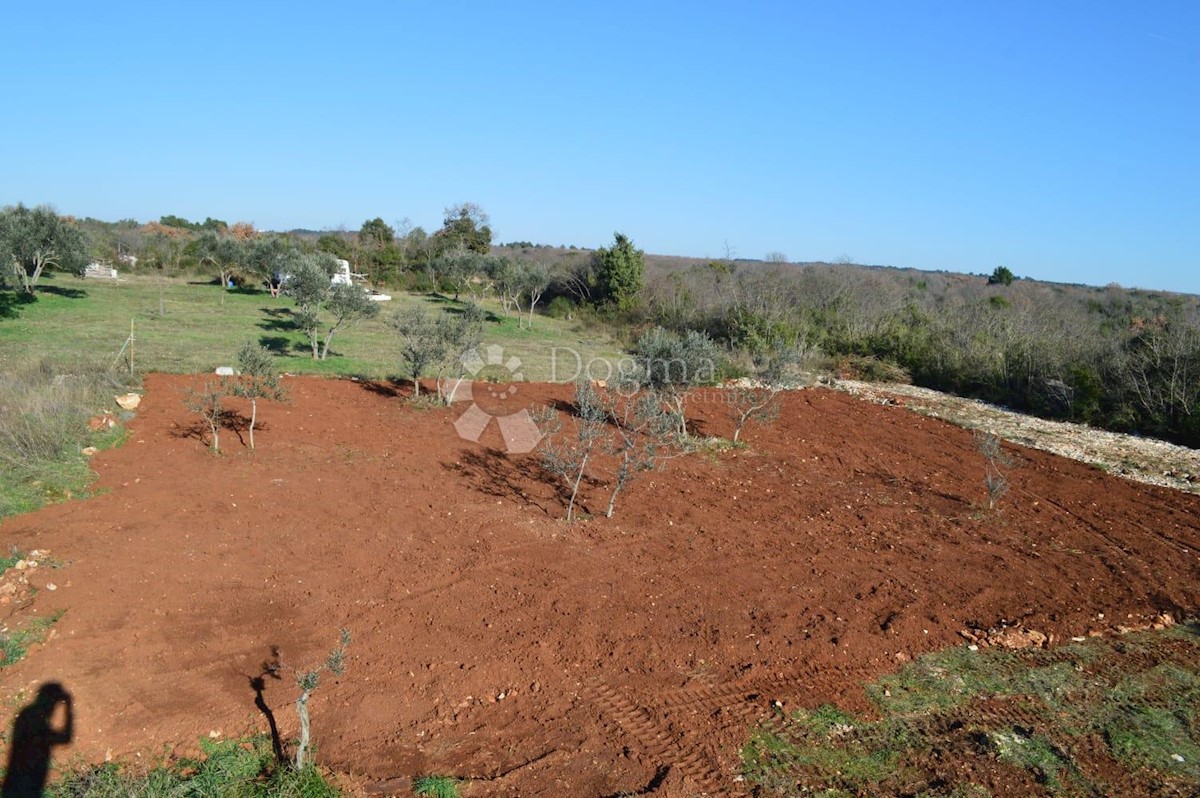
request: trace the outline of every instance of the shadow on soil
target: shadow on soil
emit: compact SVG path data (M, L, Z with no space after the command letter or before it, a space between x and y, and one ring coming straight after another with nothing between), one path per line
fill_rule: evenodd
M565 488L558 479L548 472L533 458L526 457L514 458L496 449L464 449L457 462L444 464L443 468L465 478L472 488L486 495L523 502L537 507L548 515L554 515L551 508L544 505L526 491L525 487L531 483L539 483L552 486L559 497L565 501Z
M232 432L245 447L247 442L243 434L249 431L250 417L234 410L227 410L222 412L219 422L218 433ZM207 423L202 420L198 420L188 425L176 425L171 432L172 436L179 439L195 439L209 446L209 439L211 432ZM270 431L270 425L258 420L255 426L256 432Z
M393 398L407 400L411 398L413 392L411 382L392 379L385 380L366 380L359 383L364 390L386 398Z
M254 704L263 715L267 722L273 753L277 762L284 764L286 760L276 720L272 711L265 700L264 693L267 679L281 680L280 672L281 668L280 654L278 646L273 645L269 647L270 657L261 664L259 673L253 676L241 674L247 678L250 687L255 693Z
M42 685L33 701L19 712L14 723L7 766L2 789L3 798L41 798L45 786L50 766L51 752L54 747L70 744L73 737L73 707L71 695L57 682L49 682ZM63 711L56 727L55 718L61 704Z

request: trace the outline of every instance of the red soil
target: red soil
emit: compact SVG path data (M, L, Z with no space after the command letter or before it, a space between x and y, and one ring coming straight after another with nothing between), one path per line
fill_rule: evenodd
M453 410L416 410L385 387L347 381L289 380L293 403L260 407L256 453L226 431L221 458L206 452L179 398L188 378L151 376L127 445L96 457L101 495L9 520L0 527L3 547L49 549L68 564L62 571L39 568L33 584L56 583L21 614L67 609L50 642L3 672L4 724L42 681L59 679L77 698L74 752L93 759L152 753L216 731L228 736L267 729L250 684L275 649L286 665L298 668L321 661L344 626L354 634L344 677L326 677L311 705L318 758L365 791L407 793L407 778L433 772L470 778L474 795L599 796L656 787L660 795L720 794L735 787L738 748L776 700L792 707L836 700L849 709L866 709L861 683L920 653L962 643L960 629L1017 622L1059 638L1148 619L1164 611L1188 617L1200 606L1200 498L1110 477L1093 467L1013 446L1021 462L997 516L984 510L983 463L969 432L909 412L818 389L788 394L775 426L748 432L749 449L676 458L632 485L612 520L597 516L568 527L557 492L529 455L505 455L493 428L479 444L456 437ZM294 674L267 679L265 696L287 739L296 731ZM719 403L696 401L690 414L704 435L730 434ZM569 386L523 386L511 404L567 399ZM600 515L608 499L604 484L584 488L584 511Z

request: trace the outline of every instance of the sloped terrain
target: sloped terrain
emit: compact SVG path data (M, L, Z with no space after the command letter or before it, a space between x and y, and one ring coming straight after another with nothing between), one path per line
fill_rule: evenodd
M220 458L206 451L180 399L188 377L152 376L126 446L96 456L100 495L8 520L0 528L3 546L52 551L62 568L35 568L32 600L2 606L10 628L65 609L48 642L0 673L7 723L42 681L60 680L77 700L74 752L94 760L192 746L198 735L230 736L268 728L252 684L263 676L264 701L286 739L296 733L294 672L323 659L343 626L354 634L346 674L323 682L312 701L317 757L367 792L407 794L410 777L437 772L474 779L469 795L600 796L651 790L662 796L737 791L738 752L755 723L777 711L835 702L850 712L870 710L862 685L922 653L965 643L961 633L1035 632L1052 644L1073 636L1193 616L1200 605L1200 497L1122 480L1080 463L1016 446L1011 490L994 513L987 510L983 463L970 433L934 419L819 388L789 393L774 427L749 431L747 449L680 456L632 485L613 519L604 519L605 484L584 486L584 510L597 516L565 526L558 488L529 455L507 455L494 425L477 444L459 438L452 423L463 409L416 410L391 385L308 378L288 379L292 404L261 407L256 453L226 431ZM690 414L703 435L730 434L718 391L695 396ZM568 399L570 387L524 385L491 412Z

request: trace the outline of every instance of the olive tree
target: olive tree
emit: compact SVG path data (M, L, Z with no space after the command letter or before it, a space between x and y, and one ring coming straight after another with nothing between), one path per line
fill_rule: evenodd
M539 451L542 466L548 472L564 481L568 495L566 521L573 521L578 492L594 454L602 446L607 431L608 415L594 386L587 380L581 380L575 385L573 423L569 428L563 424L562 414L552 407L546 407L533 416L543 436Z
M262 399L281 401L286 398L286 392L280 382L280 374L275 364L275 358L266 348L247 341L238 352L237 358L238 374L232 385L231 394L248 399L251 404L251 417L248 432L250 449L255 449L254 433L257 419L257 400Z
M640 475L656 469L672 449L676 439L674 417L653 394L646 392L629 393L624 386L610 387L601 392L601 401L608 421L606 451L615 461L610 497L605 513L606 517L613 517L619 493Z
M793 370L800 360L801 354L798 347L777 340L754 355L755 370L751 379L737 382L727 390L725 398L730 415L734 423L733 443L738 443L743 430L748 423L769 424L779 417L778 395L793 384Z
M522 285L523 292L528 300L528 319L526 327L532 329L535 308L551 284L551 276L549 270L543 264L533 263L528 265L523 274Z
M292 767L299 771L304 769L310 742L311 729L309 707L311 695L320 685L320 677L323 671L327 671L338 677L344 673L347 649L351 640L350 631L342 628L339 632L339 640L322 664L296 673L296 684L301 693L296 702L297 713L300 724L300 731Z
M0 210L0 261L16 279L20 290L31 296L45 271L58 269L78 274L82 274L87 262L87 249L83 232L70 221L59 216L49 207L42 206L31 209L20 204Z
M634 360L637 378L643 388L652 392L673 411L679 437L686 438L687 428L684 404L686 393L693 387L710 383L715 379L718 350L713 341L704 333L690 330L681 336L657 326L642 334L634 345Z
M453 390L447 396L442 392L441 378L451 363L456 362L461 364L466 353L478 345L482 336L482 312L477 306L469 304L459 315L440 313L435 315L420 307L410 307L397 314L389 323L399 339L405 375L411 379L414 389L414 397L420 397L420 377L432 371L437 373L439 397L448 403L453 401Z
M200 415L210 434L209 446L214 454L220 454L219 433L225 419L225 411L222 401L228 394L226 381L222 378L205 379L200 383L189 388L184 395L184 405L190 411Z
M234 268L246 258L246 248L242 241L232 237L219 235L214 232L210 231L205 233L197 240L196 251L202 262L209 262L218 269L222 289L228 290Z
M359 320L372 317L378 313L378 308L362 287L343 283L334 284L330 280L336 269L336 259L327 253L305 254L293 253L289 258L284 292L295 300L297 307L295 313L296 324L309 338L313 358L323 360L327 357L331 340L339 329ZM331 317L322 341L321 331L323 315Z

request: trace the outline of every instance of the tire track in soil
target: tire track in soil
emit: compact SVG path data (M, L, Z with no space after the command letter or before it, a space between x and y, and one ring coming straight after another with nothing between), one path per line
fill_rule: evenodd
M1043 502L1082 524L1107 544L1114 547L1125 557L1134 556L1127 548L1127 544L1102 528L1099 522L1084 515L1082 510L1075 510L1055 499L1022 489L1020 492L1038 501ZM1184 542L1176 538L1148 527L1135 519L1124 519L1129 523L1160 544L1184 553L1191 553L1194 549Z
M708 709L722 709L753 702L757 694L775 690L781 694L795 694L798 688L807 691L823 691L834 692L833 687L860 684L863 679L876 675L877 669L853 668L838 666L811 666L789 674L749 678L718 685L712 685L668 691L660 694L656 706L664 711L692 707Z
M791 674L757 677L722 684L672 690L658 694L654 700L641 706L600 679L586 685L580 695L595 705L661 765L678 769L709 795L744 795L744 790L722 776L717 756L711 746L689 744L687 739L693 732L702 738L711 736L714 731L711 713L720 711L724 717L718 724L719 736L736 745L753 725L773 715L771 700L801 694L827 696L873 675L869 668L825 667L807 667ZM673 732L663 727L662 718L687 711L709 715L707 728Z
M675 734L661 727L651 711L639 706L623 694L614 689L603 680L598 678L585 684L579 695L600 710L601 714L611 719L648 754L660 765L676 769L690 780L707 796L729 796L742 795L722 778L718 768L711 758L699 749L685 750Z

